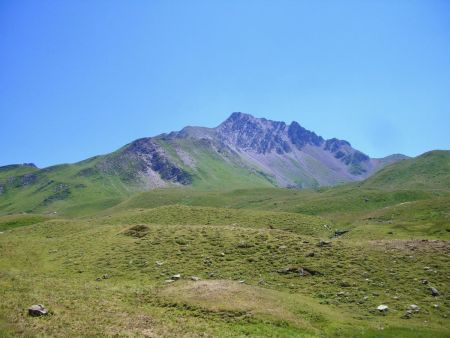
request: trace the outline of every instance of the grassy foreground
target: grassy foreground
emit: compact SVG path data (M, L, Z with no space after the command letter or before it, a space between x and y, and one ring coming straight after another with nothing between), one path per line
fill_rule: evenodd
M162 206L138 207L136 199L98 215L80 218L64 218L54 215L13 215L0 217L0 336L74 336L227 337L253 336L268 337L448 337L450 333L449 320L450 273L448 231L448 198L443 196L415 201L417 213L408 217L408 203L393 201L387 206L362 209L357 207L345 215L338 210L339 201L325 210L312 215L267 208L246 202L238 208L218 208L210 194L196 197L208 201L207 206L180 205L164 202ZM51 311L51 315L37 318L26 316L27 306L41 302ZM308 202L297 197L285 199L285 210ZM411 304L419 305L420 311L405 318L405 312ZM282 205L286 190L273 192L272 197ZM334 238L334 230L348 225L349 233ZM381 304L389 305L389 312L381 315L375 308ZM435 287L441 294L435 298L431 295L430 287ZM176 274L182 275L179 280L168 282ZM425 219L429 226L418 226ZM228 197L224 195L221 199L225 205ZM200 277L198 281L191 280L191 276ZM410 232L408 224L416 230ZM342 213L342 218L332 217Z

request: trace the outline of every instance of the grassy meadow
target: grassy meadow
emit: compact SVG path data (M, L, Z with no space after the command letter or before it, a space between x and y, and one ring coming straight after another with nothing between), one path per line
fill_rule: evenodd
M388 168L380 172L381 177L335 187L306 190L269 188L224 189L172 188L125 194L114 204L95 204L89 207L89 200L58 201L34 212L13 212L17 206L3 208L0 224L0 337L30 337L34 336L81 337L115 336L122 337L450 337L450 196L446 177L435 177L429 188L422 187L423 177L419 175L406 185L385 185ZM31 317L26 314L31 304L44 304L50 312L49 316ZM387 312L378 312L377 307L383 304L390 308ZM408 311L411 305L418 305L419 311ZM430 288L438 289L439 295L433 296ZM395 177L402 181L403 176L395 172ZM54 208L59 203L65 205L59 209ZM104 191L100 200L109 196Z

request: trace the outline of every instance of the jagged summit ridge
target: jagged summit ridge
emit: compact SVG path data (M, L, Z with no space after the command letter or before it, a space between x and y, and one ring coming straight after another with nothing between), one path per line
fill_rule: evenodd
M369 156L352 148L350 142L333 138L325 141L321 136L301 126L298 122L294 121L288 126L285 122L273 121L262 118L256 118L251 115L239 112L234 112L229 118L216 128L220 139L229 145L239 150L249 151L253 151L259 154L266 154L274 151L280 155L292 152L295 147L300 152L307 146L320 148L331 153L334 157L347 165L360 166L357 170L353 168L354 174L362 174L368 170L359 165L370 160Z

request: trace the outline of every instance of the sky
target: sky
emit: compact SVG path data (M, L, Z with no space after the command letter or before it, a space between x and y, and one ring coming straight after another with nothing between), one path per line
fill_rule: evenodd
M216 127L233 112L238 111L269 119L289 122L294 121L326 138L336 137L350 141L354 147L373 157L399 153L415 156L432 149L450 149L450 0L366 0L344 1L258 0L70 1L30 1L0 0L0 165L31 162L43 167L60 163L71 163L96 155L111 152L135 139L177 130L189 125Z

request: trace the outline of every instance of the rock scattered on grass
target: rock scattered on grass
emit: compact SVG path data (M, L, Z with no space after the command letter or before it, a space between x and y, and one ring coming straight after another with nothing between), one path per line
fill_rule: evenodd
M378 311L382 313L386 313L389 309L390 308L386 305L382 304L378 306L377 309Z
M314 252L310 252L306 254L306 257L314 257L315 253Z
M344 234L349 232L349 230L335 230L335 234L334 232L335 237L338 237L344 235Z
M33 305L28 308L28 314L31 316L43 316L48 314L48 310L41 304L36 304L38 305Z
M411 304L408 308L408 310L415 312L419 312L420 310L419 306L415 305L416 304Z
M176 274L172 276L171 279L174 280L179 280L181 278L181 274Z
M439 291L437 289L433 287L430 288L430 289L432 296L433 296L435 297L440 295Z
M199 281L200 279L200 278L196 276L192 276L191 279L193 281Z
M317 244L318 247L331 246L331 242L330 241L326 241L321 239L320 240Z
M410 319L414 313L418 313L420 310L420 309L417 305L413 304L411 304L405 312L401 318L406 319Z

